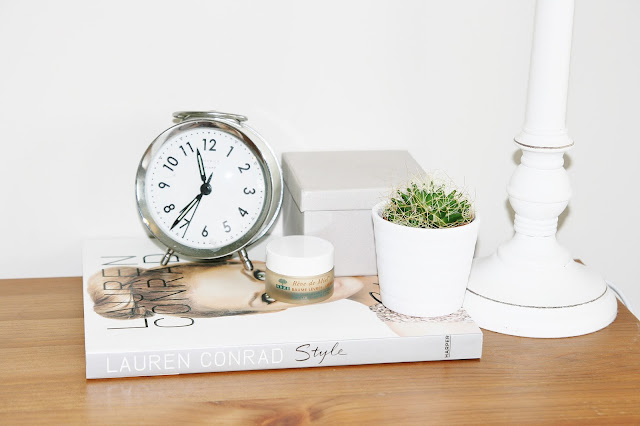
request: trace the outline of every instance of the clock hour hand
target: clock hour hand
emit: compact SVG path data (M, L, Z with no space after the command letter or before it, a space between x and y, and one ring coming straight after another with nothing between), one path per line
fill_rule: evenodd
M203 183L207 183L206 179L206 175L202 157L198 149L197 148L196 153L197 159L200 176Z
M203 195L204 194L200 193L186 206L180 211L178 216L172 225L170 229L172 231L174 227L178 225L181 220L199 203Z

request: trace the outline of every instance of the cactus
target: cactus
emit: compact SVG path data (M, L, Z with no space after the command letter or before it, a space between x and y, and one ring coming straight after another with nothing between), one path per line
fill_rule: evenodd
M408 227L437 229L461 226L472 222L475 216L473 205L467 194L458 188L454 189L450 180L446 181L434 177L430 175L420 175L393 192L388 203L383 207L382 217L390 222Z

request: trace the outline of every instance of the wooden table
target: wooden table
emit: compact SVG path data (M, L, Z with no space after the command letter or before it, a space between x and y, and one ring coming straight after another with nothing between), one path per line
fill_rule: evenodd
M394 424L409 423L633 423L640 424L640 323L622 304L617 318L611 326L594 334L566 339L529 339L484 332L484 352L481 360L453 361L203 374L122 379L86 380L85 375L81 278L56 278L52 279L0 280L0 424L32 423L161 423L165 424L190 423L358 423Z

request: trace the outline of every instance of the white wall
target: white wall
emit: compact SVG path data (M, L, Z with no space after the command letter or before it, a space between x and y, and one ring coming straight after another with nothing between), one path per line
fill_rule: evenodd
M170 124L173 110L214 109L245 114L277 151L407 148L425 169L442 169L476 189L477 204L484 217L477 254L487 255L513 233L505 186L520 157L512 140L523 123L534 7L533 0L390 1L149 1L5 1L0 2L0 201L0 277L68 276L81 274L81 241L88 238L145 235L138 219L133 190L134 177L140 157L151 140ZM634 224L638 211L638 135L634 128L640 114L640 25L640 1L577 0L567 126L577 145L566 157L574 194L557 237L577 256L620 287L640 314L639 255L640 228Z

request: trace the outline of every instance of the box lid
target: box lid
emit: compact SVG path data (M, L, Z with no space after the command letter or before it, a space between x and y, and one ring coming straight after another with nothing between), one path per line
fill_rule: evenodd
M407 151L391 150L387 151L337 151L315 152L284 152L282 164L284 181L300 211L331 210L358 210L369 209L386 196L397 185L407 180L412 176L423 171L419 165Z

